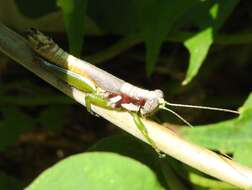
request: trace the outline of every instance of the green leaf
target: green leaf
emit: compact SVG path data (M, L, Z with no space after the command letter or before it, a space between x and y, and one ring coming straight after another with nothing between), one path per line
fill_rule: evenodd
M200 173L196 170L188 167L188 176L184 176L188 178L189 178L191 183L198 187L202 187L202 189L215 189L232 190L237 190L237 187L234 186L224 182L222 182L218 180L213 178L209 178L205 175Z
M168 34L175 24L183 14L191 8L191 6L198 0L180 0L176 1L168 0L137 0L139 1L131 0L124 0L120 1L114 0L109 0L105 1L101 0L94 0L89 3L88 11L89 16L93 18L101 28L107 32L117 33L122 34L129 36L136 36L145 42L146 48L146 70L148 75L151 75L158 57L162 43L166 40Z
M15 143L21 133L31 130L35 124L34 120L31 117L24 113L18 110L17 108L13 107L6 107L3 109L1 109L4 118L0 123L0 150L4 150L8 145Z
M88 150L91 151L102 151L119 153L121 155L127 156L137 160L151 168L156 174L161 184L167 189L183 190L187 188L182 185L181 179L178 178L174 172L173 168L174 161L176 161L168 156L164 158L160 159L158 155L153 148L137 139L131 136L127 135L117 135L110 137L106 138L100 141ZM182 173L185 171L179 167L179 172Z
M190 129L186 128L182 130L184 137L193 142L211 149L218 150L227 154L231 152L234 156L234 160L236 160L243 164L247 165L252 167L252 160L247 158L252 157L252 126L251 122L252 114L252 93L249 97L241 109L242 111L241 115L237 118L226 121L208 125L200 126L196 128Z
M183 183L185 179L191 183L199 186L215 188L219 186L220 187L226 187L226 189L230 188L230 185L207 178L203 173L201 177L200 175L201 173L197 170L193 169L189 166L185 165L171 157L167 156L164 158L160 159L155 151L151 147L131 136L127 135L118 135L106 138L100 141L88 150L91 151L104 151L115 152L125 156L128 156L139 161L144 164L150 167L156 174L161 184L167 189L184 190L189 189ZM197 177L194 176L197 175Z
M232 12L236 5L238 4L239 0L232 0L226 1L222 0L217 2L212 5L210 5L208 11L205 11L205 14L195 14L201 18L197 18L196 24L200 26L201 30L200 32L195 34L192 38L189 39L184 42L185 47L187 48L190 54L189 66L187 72L186 77L182 84L185 85L189 83L197 74L202 64L206 57L210 47L214 41L214 37L224 22ZM205 2L203 3L207 4L210 2Z
M70 52L75 55L79 57L83 43L84 31L84 20L86 12L87 6L87 0L57 0L57 3L61 8L63 12L64 16L64 20L67 33L69 42Z
M246 113L251 111L252 109L252 93L251 93L246 100L244 104L240 109L239 107L239 111L242 115L246 115Z
M213 41L213 32L212 28L208 28L198 33L194 36L188 40L184 43L185 46L188 50L190 54L189 67L187 71L186 77L184 81L181 83L184 85L188 84L198 72L201 66L207 55L209 49Z
M220 187L231 188L228 184L211 179L206 176L198 171L182 163L167 155L165 158L160 159L155 151L151 147L131 136L127 135L117 135L110 137L106 138L100 141L88 150L91 151L106 151L118 153L122 155L130 157L137 160L151 168L156 174L161 184L167 189L184 190L189 188L183 185L184 180L191 181L189 182L198 186L215 188L219 186Z
M162 44L166 39L168 34L178 19L187 11L188 11L195 2L194 0L177 0L179 1L163 0L157 1L153 0L149 0L142 3L142 5L138 4L137 8L139 8L137 12L139 17L139 22L141 23L140 27L140 34L144 40L146 45L146 67L147 75L150 76L154 69L155 64L159 55L160 49Z
M34 190L32 189L41 190L47 189L68 190L72 189L76 190L95 190L102 189L111 190L117 189L124 190L130 189L134 190L145 189L159 190L163 189L158 182L156 177L150 169L144 165L132 159L112 153L92 152L94 153L77 154L79 155L72 156L60 162L54 166L48 169L39 176L26 190Z

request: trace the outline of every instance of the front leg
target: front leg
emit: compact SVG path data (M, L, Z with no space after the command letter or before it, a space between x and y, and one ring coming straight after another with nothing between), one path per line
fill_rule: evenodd
M136 125L138 129L142 134L147 141L155 150L159 155L161 157L165 156L160 152L160 151L153 140L150 137L146 128L140 118L139 114L135 112L131 112L131 114L134 120L135 124Z
M109 109L113 109L114 111L115 107L114 109L110 102L109 101L95 94L87 94L85 98L85 102L88 113L89 111L92 115L93 113L91 107L91 105L95 105ZM161 157L165 156L160 152L160 151L153 140L150 137L146 128L142 122L140 118L138 113L134 112L130 112L138 129L142 134L147 141L155 150L159 155Z
M91 107L91 105L95 105L108 109L113 109L112 105L105 99L95 94L87 94L85 97L85 102L88 113L89 111L92 115L93 113Z

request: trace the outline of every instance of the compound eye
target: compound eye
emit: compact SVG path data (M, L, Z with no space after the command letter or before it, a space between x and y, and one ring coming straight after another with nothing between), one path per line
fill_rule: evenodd
M145 105L141 108L140 113L141 111L141 115L150 115L152 114L158 109L159 103L157 99L151 99L147 101L146 101Z
M158 89L154 91L157 97L159 98L163 98L164 96L164 94L162 90Z

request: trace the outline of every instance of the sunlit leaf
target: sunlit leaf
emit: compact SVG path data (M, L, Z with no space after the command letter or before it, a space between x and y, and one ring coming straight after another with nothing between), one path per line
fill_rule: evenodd
M244 104L239 110L239 112L241 112L243 116L246 112L250 112L248 111L252 110L252 94L250 94Z
M212 28L208 28L198 33L194 36L188 40L184 43L185 46L188 50L190 54L189 66L188 68L186 77L184 81L183 80L183 85L185 85L189 83L198 72L200 68L208 53L210 47L213 41L213 32Z
M226 1L222 0L224 1L218 1L209 7L209 11L205 11L205 14L197 15L197 13L193 13L202 18L197 19L198 25L200 26L201 30L200 32L195 34L192 38L189 39L184 42L185 47L187 48L190 54L189 66L187 72L186 77L183 82L183 86L189 83L197 74L200 68L206 57L210 47L214 40L214 38L216 34L225 21L232 12L236 5L238 4L239 0L232 0Z
M242 113L238 118L226 121L208 125L204 126L196 127L192 129L184 129L182 130L184 137L193 142L202 145L211 149L218 150L227 154L231 152L234 156L234 159L242 163L252 167L252 160L247 158L252 157L252 118L252 93L247 100L242 108L241 107Z

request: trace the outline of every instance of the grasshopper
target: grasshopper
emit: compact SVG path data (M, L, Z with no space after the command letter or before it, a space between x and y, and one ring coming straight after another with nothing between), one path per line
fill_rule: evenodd
M239 114L238 111L213 107L198 106L192 105L176 104L165 101L163 91L158 89L154 90L147 90L133 85L83 60L79 59L68 53L58 46L52 39L35 29L30 29L27 33L27 38L29 43L33 49L35 51L41 56L49 61L43 65L46 69L59 77L70 85L82 91L86 92L85 101L87 110L92 113L91 105L95 105L110 109L121 111L122 110L130 112L137 127L147 141L158 153L160 152L154 141L150 138L147 130L139 117L145 117L153 114L160 109L167 110L176 116L189 126L193 126L177 113L167 107L168 106L183 107L203 109L223 111Z

